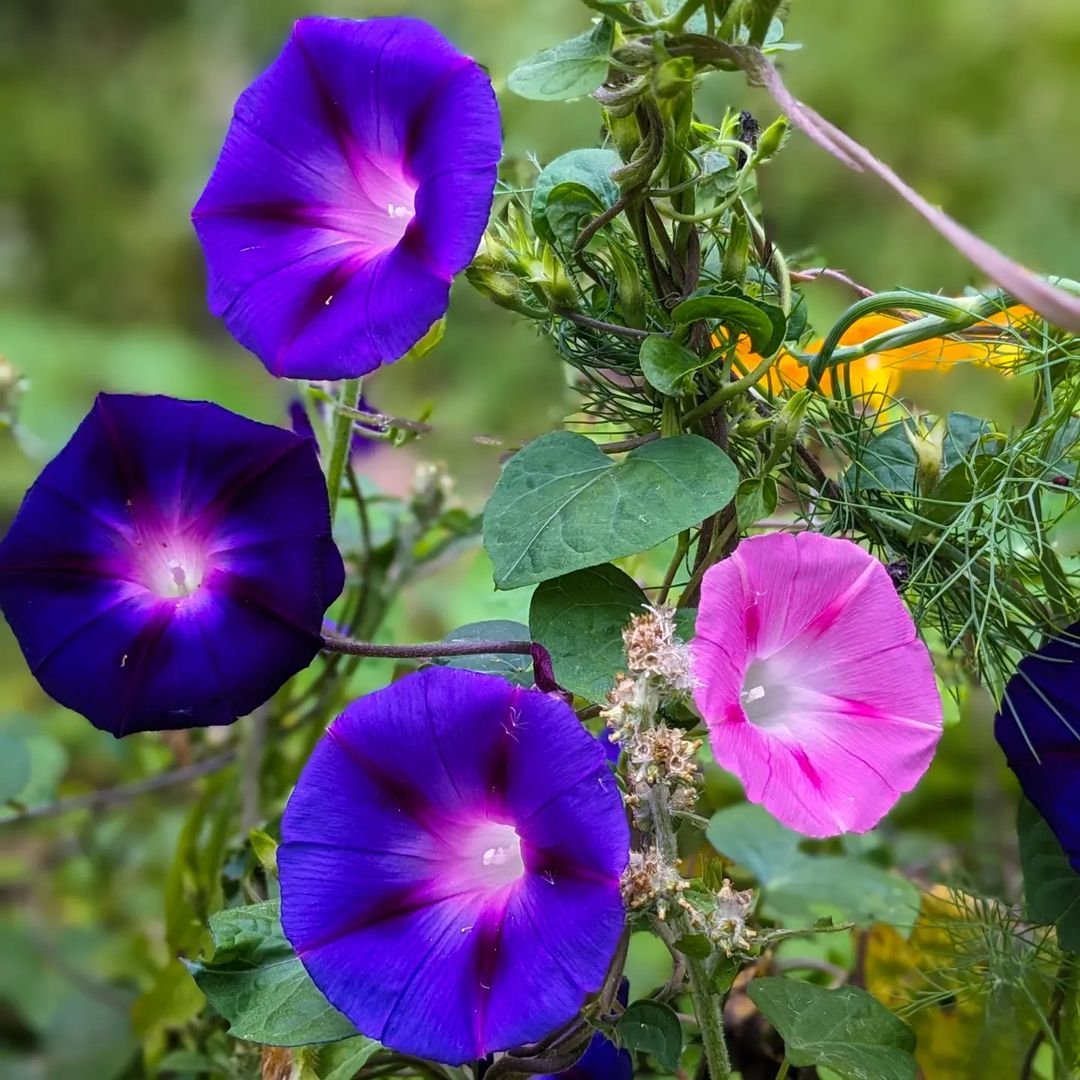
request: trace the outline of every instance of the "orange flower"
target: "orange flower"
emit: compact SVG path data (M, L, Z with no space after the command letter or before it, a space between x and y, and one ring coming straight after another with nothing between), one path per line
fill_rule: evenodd
M869 397L874 395L895 396L899 387L900 377L904 371L933 370L943 373L955 364L970 362L986 365L1009 367L1022 356L1022 349L1017 343L990 336L986 341L943 337L867 355L848 364L846 384L842 364L827 370L822 379L822 390L832 393L834 372L840 380L839 386L850 385L852 396ZM784 351L759 385L776 393L782 388L796 389L806 386L809 369L793 355ZM873 314L861 319L845 331L839 340L842 346L861 344L876 335L906 324L904 320L891 315ZM1033 317L1034 313L1028 307L1016 306L990 316L966 332L976 334L993 326L1009 326ZM737 344L737 355L746 363L753 364L748 337L742 336ZM812 354L820 350L825 339L818 339L810 344L806 351Z

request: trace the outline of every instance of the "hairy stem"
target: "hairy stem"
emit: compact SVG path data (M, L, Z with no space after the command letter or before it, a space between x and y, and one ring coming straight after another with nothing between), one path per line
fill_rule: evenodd
M334 415L331 451L327 472L327 482L331 524L335 518L343 481L352 441L354 420L344 409ZM341 394L341 404L348 410L354 410L358 404L361 385L360 379L349 379L343 384Z
M534 643L530 641L433 642L405 645L380 644L343 638L323 637L323 651L363 657L413 659L464 656L498 653L503 654L532 655L534 651Z

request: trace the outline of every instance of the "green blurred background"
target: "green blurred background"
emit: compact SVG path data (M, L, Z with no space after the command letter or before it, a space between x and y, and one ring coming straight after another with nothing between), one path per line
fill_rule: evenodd
M29 380L19 442L0 432L0 525L5 524L43 460L65 441L98 389L152 391L212 399L261 419L281 420L288 393L226 335L204 308L202 265L187 215L215 159L235 96L281 45L293 19L314 9L293 0L1 0L0 5L0 354ZM781 56L791 88L882 156L917 188L984 236L1038 269L1080 278L1080 139L1074 115L1080 65L1080 13L1074 0L794 0L786 37L805 48ZM38 827L0 826L0 1072L17 1077L111 1078L125 1068L135 1039L122 986L141 991L160 958L162 894L187 795L182 790L98 816L75 815ZM385 371L370 382L369 397L386 411L414 417L430 404L437 436L399 451L381 451L370 466L381 485L401 491L422 455L448 460L465 497L478 498L496 474L498 449L476 443L477 434L511 442L549 428L566 410L565 380L553 352L522 321L481 301L459 286L446 339L433 356ZM767 223L784 249L842 268L870 286L955 290L976 282L967 266L910 211L797 136L763 179ZM152 737L120 745L46 701L29 678L4 626L0 628L0 770L24 770L18 800L30 804L129 780L175 763L173 746ZM358 17L406 10L433 21L490 69L499 90L517 59L588 27L588 12L574 0L325 0L320 13ZM493 596L484 563L471 555L414 592L395 619L395 633L428 639L472 618L522 617L527 595ZM971 840L978 822L1003 820L969 778L993 761L978 723L950 736L921 796L927 828L950 842ZM599 114L590 102L541 106L502 95L508 154L545 159L596 139ZM708 104L747 106L768 121L776 110L736 76L716 76ZM190 986L161 987L161 1013L192 1008ZM815 304L823 319L841 300L831 293Z

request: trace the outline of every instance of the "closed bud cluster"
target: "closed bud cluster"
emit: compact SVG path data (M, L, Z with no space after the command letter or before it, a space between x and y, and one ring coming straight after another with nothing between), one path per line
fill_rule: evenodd
M425 520L436 518L443 510L453 495L453 481L443 464L432 462L421 462L416 468L412 483L411 504L417 516Z
M621 887L624 903L628 911L635 912L653 909L661 921L665 920L672 901L676 901L685 911L688 906L681 899L681 894L690 887L690 883L683 879L675 867L665 862L657 848L653 847L643 852L631 851L629 861L621 880Z
M688 646L677 639L674 618L674 609L666 605L649 608L644 614L633 617L623 636L630 671L654 678L668 691L678 694L690 692L695 685L691 673L691 654Z

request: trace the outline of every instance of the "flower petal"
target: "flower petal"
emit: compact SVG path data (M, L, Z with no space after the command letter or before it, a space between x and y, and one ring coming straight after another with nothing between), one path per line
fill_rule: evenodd
M364 374L405 354L446 311L451 278L468 264L476 250L490 211L501 144L497 106L488 76L429 25L409 18L354 20L313 18L300 20L279 58L241 95L219 161L192 215L209 267L208 302L239 341L258 355L273 373L296 378L335 379Z
M1053 830L1075 869L1080 870L1080 809L1075 796L1080 773L1080 621L1050 639L1042 648L1020 661L1016 674L1007 684L1000 709L995 719L995 735L1023 790Z
M930 762L942 727L941 703L930 658L883 565L851 542L808 533L759 535L743 542L732 556L709 570L704 579L693 648L696 702L707 723L716 760L743 780L748 800L761 803L783 823L813 837L868 830L918 781Z
M453 668L431 667L355 703L335 721L307 764L285 811L279 855L283 927L316 984L363 1032L398 1050L456 1064L541 1036L576 1013L586 993L599 987L625 921L618 882L626 863L629 832L620 796L599 743L584 730L571 708L554 696L522 690L497 677Z
M162 398L101 395L73 437L33 485L0 548L0 604L38 681L55 698L119 737L132 731L227 723L257 707L318 654L322 615L344 585L344 567L331 539L324 485L312 443L291 433L239 417L213 405Z

